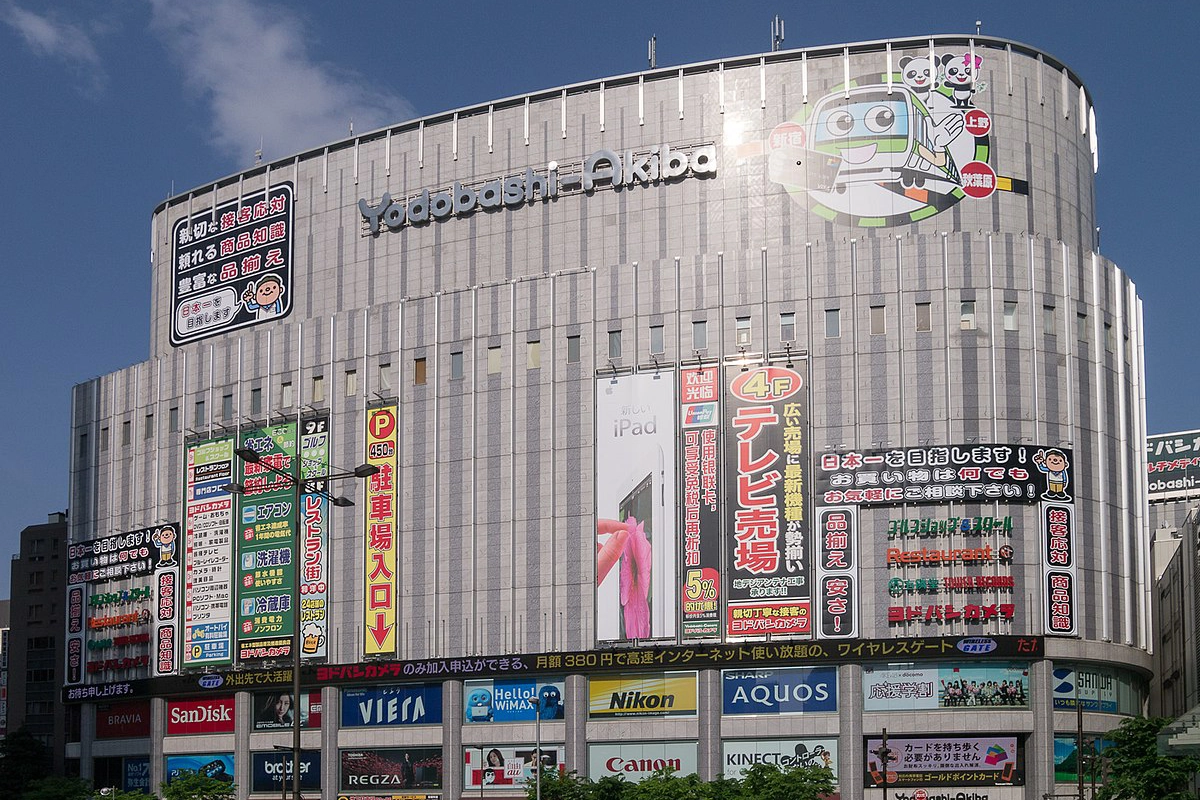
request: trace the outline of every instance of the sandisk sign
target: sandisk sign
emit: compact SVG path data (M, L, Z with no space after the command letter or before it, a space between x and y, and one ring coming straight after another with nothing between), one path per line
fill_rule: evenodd
M202 700L178 700L169 702L167 712L167 735L179 735L217 733L232 733L234 729L234 697L223 698L206 698Z

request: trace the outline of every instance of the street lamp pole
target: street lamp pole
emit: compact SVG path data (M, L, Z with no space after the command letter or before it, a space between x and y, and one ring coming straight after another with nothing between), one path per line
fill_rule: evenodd
M255 464L288 482L293 490L293 535L292 562L294 569L292 608L293 613L292 668L292 713L293 717L292 770L293 800L301 800L301 715L300 711L301 675L301 640L302 632L301 609L302 601L299 556L301 549L301 531L303 523L302 504L305 482L302 478L263 460L258 452L249 448L237 448L234 452L244 463ZM326 488L330 482L348 478L367 478L380 471L376 465L363 464L351 471L323 476L308 482L309 493L320 495L337 507L353 506L353 501L345 497L333 496ZM221 488L232 493L243 494L247 491L244 485L231 483ZM301 436L301 426L297 423L297 436ZM282 778L286 786L286 771Z
M888 763L891 757L891 750L888 746L888 736L887 729L883 727L881 737L881 742L878 748L873 751L880 759L882 778L883 800L887 800L888 796L888 787L889 783L888 774Z

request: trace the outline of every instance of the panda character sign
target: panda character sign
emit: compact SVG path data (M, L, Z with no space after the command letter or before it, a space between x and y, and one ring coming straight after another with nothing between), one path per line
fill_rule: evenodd
M794 200L821 217L839 224L864 227L885 227L912 223L944 211L965 197L987 197L995 190L995 173L988 164L990 153L990 126L979 123L987 113L973 107L973 97L986 86L973 80L982 59L971 54L900 58L900 73L870 75L837 87L773 130L767 142L769 180L783 187ZM956 69L953 84L947 79L949 67Z

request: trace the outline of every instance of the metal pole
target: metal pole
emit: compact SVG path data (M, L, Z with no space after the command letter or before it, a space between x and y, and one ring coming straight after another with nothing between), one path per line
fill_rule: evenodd
M1077 734L1076 738L1077 750L1077 787L1079 800L1084 800L1084 774L1082 761L1083 757L1083 711L1079 696L1079 686L1081 671L1077 666L1074 671L1075 681L1074 691L1077 715Z
M888 786L889 782L888 765L890 758L890 749L888 746L888 736L886 727L882 729L882 738L880 750L879 749L882 767L883 781L883 800L888 800Z
M301 673L301 595L299 558L302 526L303 521L301 512L302 492L302 483L298 474L290 477L294 486L293 531L293 547L291 557L293 573L293 640L291 646L293 658L293 693L292 702L293 724L293 800L301 800L301 778L300 774L301 746L301 715L300 711ZM301 436L301 423L298 415L296 431L297 436ZM297 473L301 465L297 462ZM299 443L296 451L300 452Z
M541 749L540 720L540 707L541 705L540 696L534 696L535 720L536 756L536 768L535 777L536 793L535 791L536 800L541 800L541 773L544 759ZM535 682L535 693L537 690L537 686Z

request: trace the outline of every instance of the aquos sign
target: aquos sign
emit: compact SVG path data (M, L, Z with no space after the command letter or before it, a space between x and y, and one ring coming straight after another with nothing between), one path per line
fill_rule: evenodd
M722 675L723 714L769 714L794 713L837 712L837 668L823 668L791 668L752 670L725 670Z
M388 191L384 193L378 205L373 205L363 198L358 201L358 208L372 235L377 234L384 225L390 230L441 219L470 215L478 209L514 208L537 199L545 200L578 192L591 193L598 188L655 184L716 173L716 148L713 144L676 149L667 143L652 149L617 151L605 149L595 151L576 167L565 167L551 160L542 174L529 167L524 172L475 184L464 184L456 180L448 188L433 190L426 189L406 198L394 199Z

